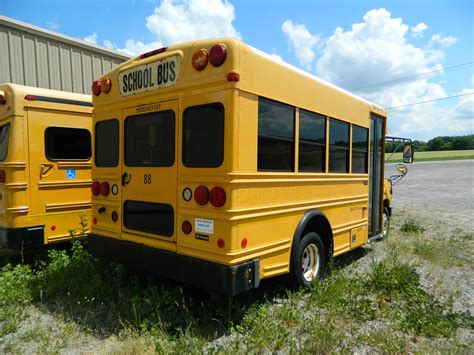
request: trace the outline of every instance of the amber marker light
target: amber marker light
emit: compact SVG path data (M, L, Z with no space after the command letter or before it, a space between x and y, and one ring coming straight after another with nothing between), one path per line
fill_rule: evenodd
M103 78L100 82L100 88L103 93L109 93L111 89L112 83L111 79L107 77L105 78Z
M199 49L194 52L192 59L192 64L195 69L199 71L203 70L207 65L208 61L208 52L204 49Z

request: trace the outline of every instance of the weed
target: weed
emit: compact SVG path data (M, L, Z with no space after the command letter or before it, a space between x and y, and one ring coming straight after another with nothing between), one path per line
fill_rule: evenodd
M417 220L411 218L407 218L403 223L400 229L403 233L422 233L426 230L425 229Z

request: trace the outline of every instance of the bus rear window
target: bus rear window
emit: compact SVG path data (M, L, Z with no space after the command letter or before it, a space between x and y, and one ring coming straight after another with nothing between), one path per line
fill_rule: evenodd
M87 129L63 127L48 127L45 131L45 147L46 157L51 160L88 160L91 156L91 134Z
M183 149L182 156L183 164L187 167L217 167L222 164L224 155L224 108L222 104L218 103L214 103L198 106L190 107L185 110L183 116Z
M115 167L118 165L119 153L119 122L115 119L97 122L95 126L95 165L99 167Z
M0 161L4 161L6 159L8 150L9 132L10 125L8 123L7 125L1 126L0 129Z
M145 166L154 167L169 167L174 164L175 156L175 116L173 110L162 111L128 117L125 122L125 165L132 167L141 167Z

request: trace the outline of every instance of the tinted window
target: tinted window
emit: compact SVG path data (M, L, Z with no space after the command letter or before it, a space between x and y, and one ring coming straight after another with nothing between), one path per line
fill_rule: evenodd
M174 211L171 205L156 203L126 200L124 204L124 224L126 228L164 236L172 236L174 231Z
M0 161L4 161L6 159L8 150L9 134L9 130L10 126L8 123L7 125L1 126L0 129Z
M155 112L147 114L134 116L127 118L125 122L125 165L133 167L149 166L154 167L168 167L174 165L175 151L175 116L173 111L169 110L167 111Z
M321 172L325 170L325 147L326 125L326 120L325 116L300 110L299 119L299 171L308 171Z
M88 160L91 156L91 134L87 129L60 127L48 127L45 131L45 149L47 158L51 160Z
M330 119L329 134L329 140L330 144L329 149L329 172L349 172L349 124L335 119Z
M353 126L352 131L352 173L368 173L368 129L361 127Z
M283 104L263 98L259 98L258 111L258 170L277 171L293 171L294 143L294 123L295 111L294 107Z
M222 164L224 156L224 108L222 104L218 103L190 107L186 109L183 115L183 149L182 156L183 164L188 167L217 167Z
M119 122L115 119L110 120L100 121L95 126L95 165L99 167L114 167L118 165L119 153Z

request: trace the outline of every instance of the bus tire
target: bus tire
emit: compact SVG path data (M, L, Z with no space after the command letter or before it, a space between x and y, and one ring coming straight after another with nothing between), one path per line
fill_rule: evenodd
M323 276L326 264L325 256L326 254L322 240L317 233L311 232L303 236L293 251L290 263L290 287L295 288L306 287L310 286L315 278L320 278Z
M383 239L387 238L389 234L390 226L390 215L389 211L387 207L384 207L383 212L383 227L382 225L383 230L382 231L383 235Z

